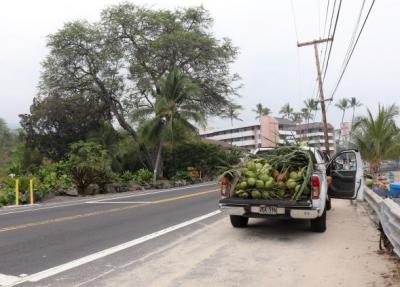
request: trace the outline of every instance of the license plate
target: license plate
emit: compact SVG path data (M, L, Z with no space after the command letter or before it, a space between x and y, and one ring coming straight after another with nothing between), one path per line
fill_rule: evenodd
M260 206L259 213L264 214L271 215L284 214L284 210L283 208L279 208L274 206Z

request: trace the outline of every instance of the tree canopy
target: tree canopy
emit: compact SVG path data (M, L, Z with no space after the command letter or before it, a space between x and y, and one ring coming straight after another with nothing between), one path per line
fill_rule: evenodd
M153 108L161 89L160 83L172 69L176 66L195 83L199 86L202 92L190 100L199 106L205 115L221 115L229 113L229 106L233 104L232 98L237 95L239 76L230 72L230 65L235 59L238 52L229 39L216 39L211 32L212 19L207 11L201 7L178 9L173 11L150 9L125 3L111 7L102 11L100 21L93 23L85 21L77 21L65 24L59 31L49 37L48 46L50 51L44 62L39 87L39 93L41 97L56 95L62 97L71 97L78 94L82 96L89 94L96 95L122 127L137 141L138 137L134 122L128 116L138 108ZM147 165L153 168L155 164L155 154L142 144L140 149Z
M368 112L367 116L359 117L355 122L353 126L352 135L355 145L360 151L363 159L370 163L372 172L375 173L379 172L381 161L387 159L397 159L400 155L400 131L395 122L395 118L399 115L399 109L397 106L393 105L386 107L379 105L377 114L375 117L369 109L366 111Z

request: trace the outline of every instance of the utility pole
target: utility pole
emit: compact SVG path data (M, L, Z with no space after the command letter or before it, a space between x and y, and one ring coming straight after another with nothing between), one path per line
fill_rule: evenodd
M321 70L318 52L318 44L330 41L333 41L333 38L328 38L324 39L314 40L309 42L297 43L297 46L300 47L311 45L315 46L314 47L315 56L317 69L318 81L319 85L320 101L322 116L324 131L324 141L325 151L328 155L330 154L329 143L328 132L328 128L326 114L325 102L323 90L323 82L321 76Z

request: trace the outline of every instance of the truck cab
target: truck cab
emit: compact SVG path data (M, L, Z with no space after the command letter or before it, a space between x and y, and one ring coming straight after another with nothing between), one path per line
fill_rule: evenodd
M247 226L249 218L266 218L299 219L310 220L311 224L311 230L315 232L324 232L326 229L326 213L331 207L330 198L351 199L356 199L362 189L363 168L360 153L356 150L352 149L340 151L330 159L324 156L324 153L320 150L312 148L305 148L311 151L315 158L314 172L311 178L311 193L308 198L296 201L288 199L245 199L233 197L226 179L222 179L221 184L221 191L219 203L220 210L225 213L229 214L231 223L234 227L243 227ZM267 153L272 148L256 149L255 154Z

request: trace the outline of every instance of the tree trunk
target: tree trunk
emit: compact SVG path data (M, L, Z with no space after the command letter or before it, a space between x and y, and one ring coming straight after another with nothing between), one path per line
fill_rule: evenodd
M339 139L339 146L340 144L341 137L342 131L342 127L344 119L345 111L343 111L342 116L340 128Z
M354 122L355 107L353 107L352 119L351 124L351 128L350 132L349 141L351 144L352 137L352 133Z
M100 79L94 78L97 84L100 89L101 93L100 95L105 104L109 106L111 111L117 119L117 120L121 127L129 133L136 142L138 138L136 131L132 127L125 119L122 113L122 108L120 103L111 96ZM139 143L139 147L142 154L144 156L145 164L149 169L153 169L155 165L154 161L145 145Z
M162 141L160 141L157 151L156 160L154 166L153 180L153 184L157 183L156 182L159 169L161 158L162 147L163 145Z

